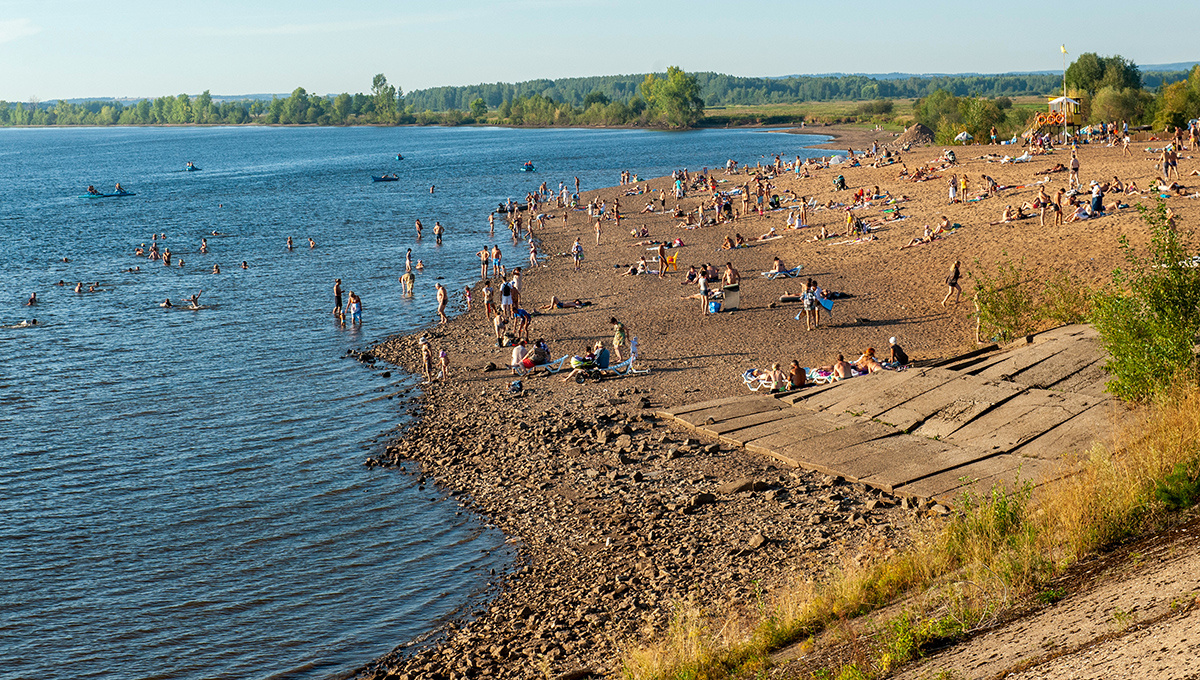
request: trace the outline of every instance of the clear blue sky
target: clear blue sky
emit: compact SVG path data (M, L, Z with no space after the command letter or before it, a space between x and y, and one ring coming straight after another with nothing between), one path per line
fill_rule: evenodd
M397 1L227 0L186 2L131 0L108 3L44 0L0 0L0 99L18 101L100 96L155 96L211 90L213 94L284 93L300 86L317 93L368 91L373 74L381 72L406 91L438 85L645 72L676 64L687 70L761 76L829 72L996 72L1061 68L1060 42L1072 53L1120 54L1142 65L1199 59L1200 3L1171 1L1143 4L1110 1L892 2L885 1L637 0L489 0Z

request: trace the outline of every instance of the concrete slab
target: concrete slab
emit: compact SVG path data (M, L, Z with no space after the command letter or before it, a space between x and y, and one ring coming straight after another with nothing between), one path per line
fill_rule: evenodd
M896 488L972 463L982 460L993 455L990 451L970 446L956 446L947 442L904 436L923 443L909 449L891 460L891 464L877 472L861 477L860 481L873 487L881 489L888 493L894 493Z
M979 367L970 370L970 374L988 380L1015 380L1020 373L1064 350L1064 344L1049 342L1051 343L1038 344L1016 351L1009 351L1004 359L989 365L985 368Z
M850 383L860 379L863 388L830 406L829 410L833 412L845 412L869 418L874 418L931 390L958 378L960 374L941 368L928 368L904 371L895 373L885 372L853 379Z
M792 421L800 418L800 422L809 415L791 409L786 409L774 413L775 418L759 424L730 431L718 436L720 442L736 446L743 446L747 443L777 432L794 424Z
M1016 399L1011 400L980 416L948 436L952 441L979 446L1001 453L1009 452L1100 402L1098 398L1031 389Z
M879 438L896 435L896 431L892 428L869 421L860 421L841 428L819 434L819 436L802 439L798 438L780 447L781 452L801 460L812 460L816 459L831 460L837 451ZM814 455L812 451L818 451L820 455ZM784 430L779 434L785 434L789 430Z
M703 433L718 437L739 430L793 416L794 409L782 407L718 421L712 424L704 425L698 428Z
M875 376L864 376L834 383L832 383L822 389L819 393L815 393L801 403L795 405L814 411L824 411L841 402L859 395L872 392L878 388L878 383Z
M924 418L923 423L912 432L917 435L932 438L945 438L984 413L1022 394L1026 387L1012 383L981 380L972 376L965 376L932 391L914 401L913 408L920 406L927 410L931 406L938 409ZM887 422L891 422L888 412L879 418ZM945 401L944 405L936 407L937 400Z
M1102 351L1097 340L1084 340L1072 340L1064 350L1018 374L1012 379L1022 384L1044 389L1071 377L1087 366L1093 364Z
M997 455L989 457L906 484L896 487L894 493L905 496L925 498L948 499L953 503L955 491L976 484L979 480L992 479L999 479L1017 469L1019 461L1019 457L1004 455Z
M1102 354L1091 363L1082 367L1074 374L1056 383L1046 386L1046 389L1057 391L1085 394L1092 396L1105 396L1105 384L1111 377L1104 367L1108 360L1108 355Z
M950 506L960 505L963 494L969 491L978 495L990 494L996 486L1011 491L1028 483L1037 487L1060 477L1069 470L1057 462L1023 458L1006 454L984 460L948 474L946 481L955 481L951 475L955 472L967 473L957 479L958 485L939 492L925 493L929 489L922 489L922 493L913 495L930 498ZM902 493L907 489L916 490L937 477L919 481L899 488L897 492Z
M722 404L692 411L675 416L677 420L687 423L693 426L702 426L711 422L716 423L740 417L768 411L776 411L786 407L773 398L762 396L745 396L735 402Z
M659 412L668 414L668 417L674 418L687 413L710 408L726 404L736 403L745 399L749 396L759 396L757 395L737 395L739 396L727 397L688 404L675 407Z
M1110 402L1106 401L1097 404L1017 448L1012 452L1016 455L1047 460L1059 460L1064 457L1086 452L1096 443L1110 445L1118 428L1119 406L1115 406Z

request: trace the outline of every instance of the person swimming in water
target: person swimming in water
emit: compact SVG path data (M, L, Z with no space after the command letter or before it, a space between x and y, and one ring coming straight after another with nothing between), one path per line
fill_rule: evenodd
M25 306L35 306L38 302L36 292L33 292L30 297Z
M198 301L200 297L203 292L203 288L200 291L186 299L190 304L192 309L199 309L200 307Z
M171 302L170 298L166 298L159 306L163 308L171 308L174 306Z

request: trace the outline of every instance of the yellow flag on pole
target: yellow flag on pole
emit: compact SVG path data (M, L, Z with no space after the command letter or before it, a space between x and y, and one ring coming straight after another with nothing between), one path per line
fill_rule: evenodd
M1064 44L1061 47L1061 50L1063 54L1067 54L1067 51Z

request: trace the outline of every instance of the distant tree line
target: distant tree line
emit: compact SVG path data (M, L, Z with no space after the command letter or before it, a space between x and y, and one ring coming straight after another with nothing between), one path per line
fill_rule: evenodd
M892 116L891 98L919 98L915 118L937 129L944 118L949 126L977 130L976 125L1012 126L1024 124L1028 111L1003 106L1008 97L1061 92L1062 79L1054 75L945 76L877 79L864 76L749 78L707 72L687 74L674 66L661 74L622 75L431 88L405 93L381 74L375 76L369 93L317 95L298 87L287 97L262 100L215 101L208 91L194 97L184 94L142 100L127 104L115 101L0 103L0 126L49 125L268 124L298 125L503 124L537 126L578 125L695 126L706 107L846 100L864 102L858 116ZM1067 70L1067 81L1085 100L1086 112L1150 122L1164 109L1175 119L1192 111L1195 90L1186 72L1141 74L1133 63L1121 58L1084 54ZM1167 92L1171 92L1171 105L1163 108Z

